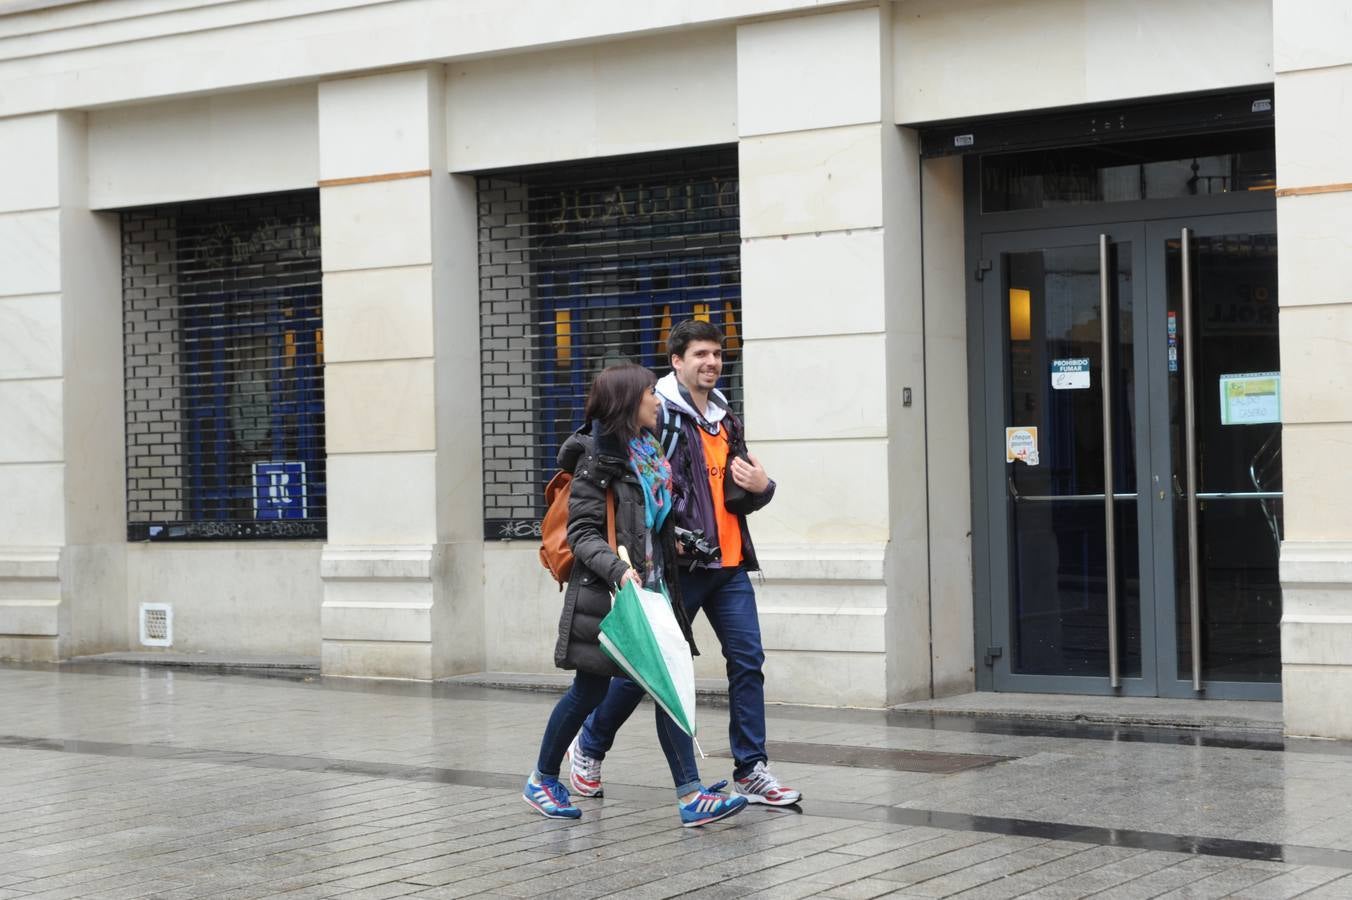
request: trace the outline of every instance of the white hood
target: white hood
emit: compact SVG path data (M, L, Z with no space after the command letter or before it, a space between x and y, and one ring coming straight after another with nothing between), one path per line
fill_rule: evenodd
M716 388L711 392L720 402L707 404L707 413L702 415L691 405L688 393L679 382L673 371L660 379L656 386L657 393L666 401L677 407L697 421L705 422L711 425L717 425L726 415L726 399Z

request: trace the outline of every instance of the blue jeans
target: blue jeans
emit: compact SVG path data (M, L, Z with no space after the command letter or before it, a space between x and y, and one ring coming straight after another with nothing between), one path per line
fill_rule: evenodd
M702 608L722 646L729 683L729 741L735 762L734 777L741 778L749 774L757 762L767 761L763 665L765 660L753 588L746 571L738 568L683 571L680 582L684 605L692 622ZM581 734L580 745L583 753L601 760L613 744L617 732L641 701L644 691L627 678L614 678L604 700L587 719Z
M563 757L585 719L606 697L611 677L578 671L570 688L556 704L548 721L542 740L536 767L538 774L557 779ZM678 799L701 788L701 784L695 760L692 741L659 706L656 710L657 737L669 764Z

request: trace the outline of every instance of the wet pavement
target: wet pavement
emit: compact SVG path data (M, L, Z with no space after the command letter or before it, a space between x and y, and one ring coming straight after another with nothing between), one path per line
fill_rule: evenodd
M961 897L965 898L1352 897L1352 745L1285 739L1271 730L1174 728L901 710L886 712L772 706L768 720L776 774L805 793L800 808L756 808L705 829L681 829L649 714L635 716L605 764L606 799L580 800L581 822L546 821L519 799L554 694L466 686L320 678L282 671L246 674L105 664L0 667L0 899L350 897ZM706 782L729 777L724 707L701 701L701 770Z

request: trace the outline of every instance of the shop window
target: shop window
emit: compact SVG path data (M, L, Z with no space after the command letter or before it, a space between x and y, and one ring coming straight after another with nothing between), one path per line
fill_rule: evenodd
M558 447L580 424L587 390L596 371L625 359L651 367L659 376L670 370L665 343L672 324L694 316L716 323L729 335L722 388L736 408L740 406L740 242L736 149L716 149L500 172L482 176L478 181L484 458L485 536L498 539L538 537L544 485L555 470Z
M324 538L326 514L321 273L317 193L309 191L131 210L122 213L125 388L129 540L162 540Z
M1275 190L1275 153L1271 129L1217 134L988 155L981 158L981 210L986 213L1239 192Z

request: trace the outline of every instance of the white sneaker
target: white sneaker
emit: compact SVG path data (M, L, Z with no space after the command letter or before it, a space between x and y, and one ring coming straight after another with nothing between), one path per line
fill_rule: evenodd
M601 768L602 761L594 759L584 754L579 747L580 734L574 738L567 752L570 762L569 782L574 793L584 797L602 797Z
M798 803L801 799L801 792L781 785L777 778L769 772L764 761L758 761L752 772L745 777L734 781L733 792L746 798L748 802L765 804L775 806L786 806Z

